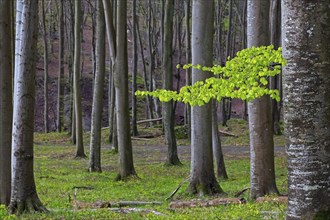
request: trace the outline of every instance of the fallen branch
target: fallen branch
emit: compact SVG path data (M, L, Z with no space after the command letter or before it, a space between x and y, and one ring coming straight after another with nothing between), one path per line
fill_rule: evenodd
M165 199L166 201L169 200L174 196L184 183L190 179L190 174L187 178L182 181L181 182L178 186L172 193L170 196Z
M72 189L81 189L92 190L95 188L91 186L73 186Z
M283 203L288 203L288 197L286 196L279 196L277 197L260 197L256 199L256 203L272 202Z
M167 216L167 215L157 211L148 209L134 208L109 208L110 211L118 212L120 213L124 213L126 214L132 212L139 212L152 213L156 215L163 216Z
M155 119L148 119L142 120L135 122L138 124L151 122L160 121L163 119L161 118L157 118Z
M141 201L121 201L117 202L103 201L88 202L78 201L74 196L73 205L75 209L93 209L117 207L117 208L126 207L138 206L151 205L162 205L162 202L155 201L151 202Z
M216 198L218 199L206 200L200 200L182 201L175 201L171 202L169 206L173 209L182 208L186 208L203 207L207 207L223 205L234 204L241 204L245 202L245 201L238 198Z
M232 133L221 130L219 130L220 134L226 135L229 136L238 137L238 136Z
M250 187L246 187L248 188L245 188L242 190L238 192L233 196L238 197L239 197L246 191L250 189Z
M133 137L130 138L133 140L136 140L149 141L153 139L147 138Z

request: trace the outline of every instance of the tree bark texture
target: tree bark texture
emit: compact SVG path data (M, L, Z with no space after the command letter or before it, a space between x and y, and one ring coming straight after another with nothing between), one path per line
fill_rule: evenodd
M1 0L0 3L0 73L0 204L8 205L10 200L11 184L11 148L12 134L11 136L12 128L12 116L13 112L12 101L12 91L13 63L12 65L13 57L12 40L12 23L13 25L12 19L13 7L11 2L6 0Z
M36 190L33 171L33 143L34 121L35 91L36 57L37 59L38 17L38 0L19 0L17 3L16 28L15 71L13 105L12 156L12 182L11 196L9 208L9 212L21 214L23 212L46 211L39 199Z
M49 132L48 117L48 47L46 22L45 7L45 0L42 0L42 23L43 31L44 51L44 132L47 133Z
M121 0L117 2L117 6L116 47L117 53L115 66L115 70L116 106L117 128L118 142L120 166L119 171L118 180L125 179L130 176L136 174L133 163L133 157L130 130L129 104L128 77L128 66L127 43L126 27L127 13L127 0Z
M57 108L57 132L61 132L63 128L63 123L64 103L64 43L65 45L64 38L64 25L65 25L64 21L65 17L64 12L64 2L60 1L59 4L59 64L58 83L58 87Z
M92 114L91 118L92 122L91 129L90 151L89 166L89 171L92 172L94 171L101 172L101 131L102 121L103 99L104 90L105 70L105 21L103 5L102 0L98 0L96 4L97 4L97 8L96 13L97 13L96 28L96 71L94 81L93 99Z
M173 28L174 6L174 0L166 0L165 5L165 10L164 33L163 56L163 88L169 90L173 90L173 76L172 57L173 51L172 47L173 37ZM173 100L168 102L162 102L162 108L163 122L165 134L165 141L168 148L166 164L171 165L176 165L181 164L178 157L177 146L174 128L175 120L174 116Z
M330 100L330 43L330 4L328 0L311 1L305 0L282 0L282 10L283 56L288 62L283 71L284 95L284 115L287 138L286 148L288 159L288 206L287 219L329 219L330 213Z
M136 6L137 0L133 0L132 24L133 46L133 55L132 53L133 61L132 80L132 133L133 137L138 135L137 123L137 96L136 98L135 93L137 90L137 84L138 58L138 46L137 27L137 17Z
M74 78L74 95L75 109L75 122L76 128L75 126L76 134L76 158L85 158L86 156L84 152L83 139L82 113L81 92L80 85L80 81L81 49L81 1L74 1L75 3L75 12L74 35L75 40L74 45Z
M212 133L211 126L212 107L211 102L202 106L195 106L191 108L192 113L191 122L192 126L191 131L191 144L192 150L190 175L191 175L190 183L187 190L193 193L202 195L207 194L214 194L222 191L216 179L214 172L212 149ZM193 0L192 9L192 64L195 65L199 64L203 66L211 66L213 58L213 23L214 3L213 1ZM192 72L192 83L204 80L211 76L211 73L193 69Z
M271 113L270 99L268 96L264 96L248 103L250 139L250 162L251 166L250 171L250 180L251 188L250 192L251 198L255 199L264 195L273 193L278 194L278 192L275 181L274 154L274 146ZM247 23L248 47L257 46L269 45L269 10L270 4L269 0L248 0L247 11Z

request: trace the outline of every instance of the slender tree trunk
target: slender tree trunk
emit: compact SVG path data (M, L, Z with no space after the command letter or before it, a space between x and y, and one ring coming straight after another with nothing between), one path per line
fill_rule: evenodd
M275 179L274 156L274 147L270 107L270 99L268 96L264 96L248 103L250 137L250 162L251 166L250 175L250 181L251 187L250 194L253 199L269 194L278 194ZM247 30L248 36L248 47L268 45L269 43L269 8L270 4L269 0L248 0L247 17L248 26Z
M185 22L186 34L185 38L186 48L186 63L188 64L192 62L191 59L191 45L190 20L190 4L191 0L185 0ZM188 131L189 137L190 139L191 129L191 108L189 105L185 105L185 125L188 126ZM188 68L186 70L186 85L191 85L192 80L191 75L191 70L192 69Z
M276 49L280 46L281 36L281 4L280 0L271 0L270 13L270 43L275 46L273 47ZM273 131L275 135L281 135L280 122L280 103L273 99L271 99L271 111L272 117ZM278 83L281 76L277 75L273 77L270 77L270 85L271 89L279 89Z
M143 65L143 71L144 85L146 90L148 90L148 86L147 73L146 64L144 54L144 49L141 36L140 33L139 24L138 20L136 21L137 27L137 32L139 40L140 48L141 57ZM153 112L152 105L150 104L152 101L150 96L148 96L146 97L147 113L147 118L150 119L152 118ZM152 123L149 124L152 125Z
M9 207L9 212L20 214L24 212L47 211L39 199L36 190L33 171L33 143L34 121L35 91L36 58L38 34L38 0L19 0L17 3L17 11L16 24L15 73L13 115L12 165L11 196Z
M137 99L135 95L135 93L137 89L137 67L138 59L137 42L138 44L136 25L137 16L136 9L136 0L133 0L133 12L132 16L133 20L132 22L133 44L133 56L132 54L133 60L132 80L132 133L133 137L138 135L137 123Z
M105 21L103 5L102 0L98 0L96 4L97 4L97 8L96 13L97 13L96 30L97 35L96 38L96 70L94 82L93 100L92 115L91 137L90 144L89 172L93 172L94 171L101 172L101 132L102 120L103 98L104 89L105 71Z
M0 73L0 141L0 204L8 205L10 201L11 185L11 156L12 124L12 116L13 112L12 101L12 97L13 59L12 39L13 19L12 21L13 7L11 1L1 0L0 3Z
M190 177L190 182L187 190L193 193L202 195L207 194L213 194L223 192L216 179L214 172L212 149L212 131L211 127L212 107L211 102L200 107L196 106L192 107L192 119L191 142L192 152ZM195 65L199 64L203 66L211 66L213 58L213 35L214 3L213 1L193 0L192 21L192 64ZM192 82L202 81L211 76L211 73L193 69L192 74Z
M86 156L84 152L83 139L82 115L81 93L80 88L80 69L81 61L80 57L81 53L81 1L74 1L75 3L75 19L74 36L75 40L74 59L74 88L75 114L76 128L75 126L76 132L76 158L85 158Z
M58 86L57 107L57 132L61 132L63 128L63 123L64 103L64 99L63 101L64 93L64 43L65 45L64 38L64 18L65 20L64 13L64 2L60 1L59 4L59 10L60 8L59 17L59 65L58 82Z
M46 0L42 0L42 23L43 31L44 51L44 132L47 133L49 132L48 119L48 49L47 34L45 10L45 6L44 1Z
M216 176L219 178L228 179L228 177L224 161L220 138L218 127L218 122L217 105L216 100L213 100L212 103L212 147L214 159L215 160Z
M174 0L166 0L165 7L164 35L163 54L163 88L169 90L173 90L173 76L172 57L173 51L172 47L173 33L173 27L174 5ZM176 140L174 128L175 121L174 120L173 101L171 101L162 103L162 109L163 121L165 133L165 141L168 148L166 165L177 165L181 164L178 157Z
M132 143L131 142L129 114L129 105L128 100L129 96L128 91L128 68L127 45L126 25L127 19L127 0L121 0L117 2L117 9L116 44L117 52L115 68L116 105L117 128L120 165L119 172L117 180L122 180L127 179L130 175L136 175L133 163Z
M330 5L328 0L311 1L305 0L282 0L282 9L283 56L288 61L283 70L285 131L287 138L286 148L288 159L288 209L287 220L310 219L329 219L330 213L330 171L329 167L330 161L330 101L329 97L330 91L330 46L329 42L330 36Z

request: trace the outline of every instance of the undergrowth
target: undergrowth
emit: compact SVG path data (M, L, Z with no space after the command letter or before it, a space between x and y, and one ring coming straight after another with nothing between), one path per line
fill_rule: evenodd
M135 166L138 177L125 182L114 182L118 169L118 155L112 152L109 145L105 144L102 148L102 173L91 173L87 172L88 164L88 159L74 159L75 153L75 147L70 144L70 139L65 133L60 134L35 134L35 162L34 166L37 189L40 199L50 211L49 213L24 214L18 218L23 219L284 219L287 205L273 202L255 203L249 197L249 191L245 192L242 196L247 200L247 204L217 206L217 207L173 209L169 209L169 201L164 201L181 182L189 176L190 156L188 151L181 151L180 158L183 165L178 167L164 166L166 154L166 147L151 145L141 145L133 144ZM232 155L225 155L225 159L229 180L219 180L222 189L226 192L226 197L234 197L235 193L249 186L249 157L237 154ZM97 209L88 207L81 209L74 209L74 201L93 203L100 201L118 202L123 201L161 201L163 205L154 205L140 206L144 211L124 213L118 212L105 208ZM278 187L281 193L286 194L287 189L286 172L286 160L283 156L275 158L276 166L276 178ZM188 183L185 183L175 195L173 200L190 200L195 198L185 192ZM19 217L8 215L4 206L0 206L0 219L16 219ZM234 129L227 132L236 132L238 128L234 128L233 124L228 125ZM245 130L245 122L237 126ZM161 215L153 214L152 210L162 214ZM88 155L88 146L84 146ZM149 129L146 133L155 131ZM88 133L84 138L88 139ZM211 199L205 197L201 199Z

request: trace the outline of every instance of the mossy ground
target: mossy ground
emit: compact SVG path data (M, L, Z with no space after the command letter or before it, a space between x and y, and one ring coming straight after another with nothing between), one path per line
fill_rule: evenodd
M256 203L250 200L248 191L242 195L248 202L244 204L202 208L190 208L173 210L169 209L169 202L164 200L170 195L180 182L189 176L189 156L187 151L181 151L180 159L183 165L178 167L164 166L166 149L163 145L162 136L146 141L133 141L135 167L139 178L130 179L128 182L114 181L118 170L118 155L113 153L106 142L107 130L104 130L103 138L105 142L102 148L102 173L91 173L87 172L88 164L88 159L74 159L75 147L71 145L69 136L63 133L35 134L35 177L38 193L41 200L51 213L24 214L18 218L23 219L266 219L284 219L286 209L286 205L272 202ZM219 180L223 190L227 193L226 197L234 197L235 193L249 186L249 157L237 155L225 155L227 169L229 180ZM104 209L94 209L90 208L75 210L73 206L74 191L73 187L92 187L92 189L76 189L76 200L83 202L109 201L113 202L124 201L161 201L164 205L146 206L139 207L144 209L157 211L165 215L156 215L152 213L144 212L120 213ZM278 187L282 194L286 194L287 188L286 173L286 159L282 156L276 158L276 175ZM245 122L236 121L230 122L231 132L241 135L246 135ZM174 197L175 200L190 200L194 198L185 192L186 182ZM9 216L3 206L0 209L0 219L16 219L16 216ZM160 128L152 128L144 129L140 128L140 132L156 134ZM88 155L88 134L85 135L86 154ZM236 137L241 141L238 145L246 145L245 138ZM223 138L223 143L235 143ZM185 144L189 144L188 140L181 139ZM241 133L238 129L242 129Z

